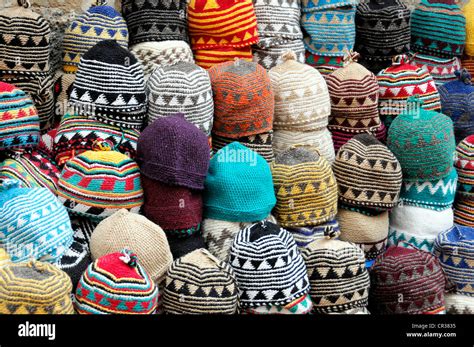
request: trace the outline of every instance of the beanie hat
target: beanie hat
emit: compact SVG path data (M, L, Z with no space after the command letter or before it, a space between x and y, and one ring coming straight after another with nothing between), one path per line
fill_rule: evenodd
M278 155L272 165L273 180L277 199L274 215L283 227L291 227L315 225L321 224L334 218L337 212L337 183L329 163L320 155L316 149L308 146L294 146Z
M302 0L301 3L302 11L303 13L310 12L317 10L329 8L333 8L342 7L354 4L354 0Z
M456 292L474 297L474 274L473 270L474 248L474 228L455 225L452 228L441 233L437 237L434 243L434 253L439 259L442 267L449 281L455 284Z
M170 250L166 237L161 227L151 222L143 216L121 209L98 224L91 237L90 246L93 259L97 259L124 247L136 250L136 253L140 260L140 264L155 282L160 283L163 279L166 271L172 261Z
M311 66L316 69L325 77L333 72L337 69L343 66L343 56L336 56L336 57L320 55L318 54L314 54L306 50L305 55L305 63Z
M129 32L128 34L127 24L120 14L113 7L105 5L108 2L101 0L84 12L74 18L65 31L63 41L63 50L62 54L63 60L63 71L75 73L79 65L81 57L90 49L103 40L115 40L117 44L127 50L128 46Z
M313 311L317 313L338 312L358 307L363 307L367 306L370 282L368 272L365 266L365 260L363 251L355 245L351 243L330 238L323 238L310 243L302 252L307 267L310 284L310 294L314 306Z
M331 134L333 142L334 150L337 153L341 147L358 134L356 132L339 129L331 129ZM366 130L365 132L375 137L379 142L385 143L387 136L387 129L383 123L379 123L381 124L377 127L370 131Z
M134 129L125 129L100 122L90 118L72 113L67 113L62 118L57 132L54 138L54 150L56 162L61 166L65 164L70 159L88 150L93 150L95 144L99 141L104 141L117 151L127 155L133 159L136 157L136 151L138 139L140 134L138 130Z
M141 134L139 138L137 151L137 159L141 173L149 178L168 184L180 186L200 190L204 188L204 182L209 165L209 147L208 140L205 134L185 119L184 114L177 114L172 116L158 119L149 125Z
M71 244L73 235L70 220L66 210L49 190L45 188L22 188L18 181L5 179L0 182L0 247L6 248L13 262L25 261L33 257L38 260L54 263Z
M467 198L463 197L462 195L458 195L454 205L454 223L465 226L474 227L474 200Z
M178 237L168 236L168 240L172 255L175 260L184 256L198 249L206 248L205 242L202 234L199 230L186 237Z
M313 226L305 226L286 228L292 234L295 241L300 251L302 251L312 242L319 239L324 238L328 235L340 235L340 228L338 223L336 219L334 219L319 225Z
M163 228L168 235L185 236L195 232L199 230L202 219L202 212L203 208L202 197L200 192L183 187L169 185L149 178L143 175L141 180L144 192L144 198L143 213L149 220Z
M290 303L283 306L277 305L267 305L255 307L251 307L247 308L241 310L240 314L261 315L294 315L311 314L313 306L309 293L296 299Z
M282 41L283 39L290 40L302 39L303 37L300 26L300 2L296 0L286 0L282 1L270 0L255 0L254 3L255 12L257 20L257 26L259 35L265 40L269 38L276 39Z
M32 11L28 1L18 0L18 6L8 7L0 10L0 50L2 54L0 58L0 73L15 74L27 74L33 76L45 75L49 73L50 68L49 61L50 38L51 30L49 24L44 17Z
M451 119L443 114L421 108L423 102L417 97L412 97L409 101L408 110L404 113L399 115L393 122L389 129L387 141L388 147L396 156L402 167L403 175L403 179L407 181L424 181L446 178L451 172L454 160L455 144L453 126Z
M276 305L283 306L308 293L309 287L308 277L305 264L294 240L290 233L276 224L267 221L263 221L242 229L235 238L231 248L229 262L234 271L239 294L239 303L242 308L266 305Z
M209 136L211 132L214 110L213 98L210 78L206 70L192 63L181 62L170 66L158 66L151 75L147 83L147 89L149 102L148 107L148 122L150 123L157 119L178 113L183 113L188 121L195 125L207 135Z
M213 133L222 136L230 138L236 138L271 131L272 127L274 107L274 96L269 76L265 69L256 63L239 60L215 65L209 70L214 98L214 104L215 110L214 117Z
M216 258L205 249L201 248L175 260L171 265L167 273L163 299L165 312L173 314L235 314L237 307L237 289L231 267L227 263L223 262Z
M279 130L294 130L303 131L324 129L328 123L328 118L331 112L331 108L330 99L326 82L319 72L307 65L297 62L294 52L287 52L282 57L283 63L271 69L269 72L272 88L275 96L275 107L273 128Z
M253 60L268 70L285 62L282 57L286 52L291 51L295 53L295 61L303 64L305 61L305 49L302 39L281 41L271 39L267 42L261 39L259 44L253 46Z
M457 193L467 198L474 199L474 135L470 135L460 142L457 147L456 150L457 157L455 163L455 167L459 176L459 180L457 189Z
M23 262L25 263L10 264L0 268L0 314L73 314L74 311L70 295L72 288L71 281L67 274L50 264L36 261Z
M239 142L248 148L262 156L269 164L274 160L273 145L273 131L269 131L264 133L240 137L242 138L235 139L223 137L214 134L212 137L212 141L213 151L216 152L231 143L235 141Z
M442 211L438 211L412 206L398 206L391 211L390 218L389 245L397 245L403 247L414 247L431 252L433 249L433 243L438 234L449 229L453 226L453 213L452 209L447 209Z
M454 293L445 293L446 311L447 314L452 315L466 314L470 315L474 314L474 298L466 295Z
M364 251L366 260L372 260L384 252L386 247L389 227L389 215L387 211L374 216L368 216L358 212L340 208L337 217L341 232L340 239L346 241L354 243Z
M146 115L147 95L146 97L143 69L133 54L112 40L106 40L98 43L82 56L70 96L70 102L82 114L92 116L103 122L122 127L140 129ZM113 85L113 90L109 87Z
M413 51L437 56L446 57L462 56L466 39L466 20L456 0L421 0L412 13L411 22L411 48Z
M268 216L275 205L276 201L275 194L273 189L272 174L269 166L263 157L237 142L233 142L217 152L211 160L205 183L205 189L203 198L204 204L204 217L209 218L235 222L253 222L261 220Z
M397 159L389 149L370 134L358 134L341 147L337 154L333 167L339 190L339 199L349 204L359 206L357 205L385 210L394 207L398 201L400 189L402 182L402 169Z
M183 0L166 1L162 0L124 0L121 5L122 11L130 32L130 43L131 45L143 42L154 41L177 40L182 40L187 41L187 21L186 10L187 2Z
M0 150L17 149L30 147L34 147L38 144L40 135L39 128L39 119L37 111L30 97L25 92L11 84L0 82L0 120L1 124L0 131Z
M412 64L426 69L430 74L435 82L438 88L444 84L448 82L454 81L457 79L454 71L461 70L461 60L457 57L449 58L445 58L435 57L428 55L417 53L413 55Z
M157 308L158 292L158 288L141 264L137 255L126 249L120 252L112 253L105 255L94 261L87 269L83 275L76 289L74 300L74 304L76 309L79 314L153 314Z
M243 60L251 62L253 58L251 46L247 46L239 48L231 47L219 47L221 46L207 49L193 49L194 56L197 65L203 68L208 69L216 65L226 62L232 62L236 60Z
M388 248L386 252L377 258L371 270L371 304L369 308L372 313L381 314L431 314L442 313L445 308L444 293L446 280L439 262L432 254L412 248L395 247L393 246Z
M97 146L96 150L85 152L71 159L65 164L58 182L58 196L61 202L68 208L69 212L80 216L84 216L99 221L111 215L123 207L137 214L143 202L143 193L140 181L140 174L138 166L135 162L125 155L106 147L106 143Z

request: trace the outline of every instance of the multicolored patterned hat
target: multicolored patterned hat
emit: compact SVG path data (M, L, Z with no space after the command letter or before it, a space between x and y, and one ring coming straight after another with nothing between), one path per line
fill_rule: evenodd
M454 206L454 223L465 226L474 227L474 200L469 198L462 197L462 195L459 195L456 200Z
M474 135L470 135L460 142L457 147L456 150L457 157L454 165L457 171L459 179L458 180L457 193L467 198L474 199Z
M457 57L449 58L445 58L435 57L427 54L415 53L412 58L412 64L417 66L423 68L429 72L438 88L445 84L445 83L457 80L455 73L456 71L461 69L461 60Z

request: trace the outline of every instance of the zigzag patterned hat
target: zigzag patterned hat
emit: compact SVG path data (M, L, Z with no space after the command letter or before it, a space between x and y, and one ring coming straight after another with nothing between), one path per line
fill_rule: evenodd
M299 0L285 0L281 1L275 0L254 0L254 7L257 20L257 26L258 32L261 38L275 38L282 42L282 39L291 40L301 40L303 36L300 25L300 21L301 13Z

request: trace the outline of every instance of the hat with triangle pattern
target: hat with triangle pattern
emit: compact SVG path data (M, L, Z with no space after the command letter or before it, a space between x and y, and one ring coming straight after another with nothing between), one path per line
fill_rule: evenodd
M438 88L446 83L457 80L456 71L461 70L461 62L459 57L443 58L433 56L426 54L417 53L413 55L412 60L413 64L419 67L423 68L429 72Z
M458 175L458 180L457 193L467 198L474 199L474 135L470 135L461 141L458 145L456 149L456 153L457 155L455 163L455 167L457 171Z

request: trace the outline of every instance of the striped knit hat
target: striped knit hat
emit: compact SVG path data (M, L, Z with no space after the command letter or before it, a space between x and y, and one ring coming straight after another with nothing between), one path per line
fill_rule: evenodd
M470 135L460 142L456 149L457 157L455 163L455 167L459 176L459 181L457 189L458 194L464 197L469 198L474 200L474 135Z
M316 149L308 146L294 146L278 155L272 165L273 182L275 187L275 194L277 198L277 203L274 210L274 215L283 227L291 227L317 225L333 219L337 213L337 183L329 163L320 155Z
M25 92L11 84L0 82L0 150L19 149L31 147L35 147L38 143L40 134L39 129L39 120L38 113L30 97Z
M174 0L170 1L160 0L124 0L121 4L122 13L127 23L130 33L130 44L132 45L143 42L154 41L179 40L187 41L187 16L186 12L187 2L184 0Z
M262 305L262 306L246 308L241 310L240 314L261 315L294 315L311 314L313 307L310 295L306 294L285 305Z
M453 315L465 314L470 315L474 314L474 298L466 295L454 293L445 293L446 310L446 314Z
M339 190L339 199L348 204L385 210L393 207L397 204L399 197L399 193L402 181L402 169L399 162L392 152L384 145L371 135L367 134L359 134L342 146L338 152L333 167Z
M80 216L84 216L99 221L111 215L122 207L137 214L143 202L143 193L140 181L140 172L137 164L127 156L116 151L111 151L106 142L98 144L94 151L87 151L66 162L58 182L58 196L61 202L68 208L69 212Z
M74 300L74 304L76 311L80 314L153 314L157 308L158 288L139 261L137 255L126 249L119 252L108 254L94 261L87 269L83 275L76 289Z
M421 106L423 102L417 97L412 97L409 101L408 108L405 113L399 115L393 122L389 130L388 135L387 144L389 148L396 156L402 167L403 175L403 179L407 181L425 181L439 179L447 177L451 172L454 160L455 144L454 137L453 124L450 118L440 113L423 109Z
M237 60L216 65L209 70L214 98L214 105L215 109L214 118L213 133L224 137L235 138L267 132L272 130L273 115L274 109L274 96L269 75L263 67L255 63L241 60Z
M214 134L212 137L212 146L214 153L215 153L229 144L236 141L242 144L248 148L262 156L269 164L274 160L273 143L273 131L263 133L241 137L236 139L219 136Z
M121 127L141 129L146 115L147 97L145 91L144 75L142 67L133 54L112 40L106 40L98 43L86 53L82 57L72 89L69 101L82 114L92 116L103 122ZM112 90L109 85L115 86Z
M354 132L340 129L331 129L331 135L334 148L334 151L337 153L341 147L345 144L351 139L358 134ZM387 133L387 129L383 123L380 123L380 125L370 131L363 132L373 136L379 141L386 144Z
M454 223L465 226L474 227L474 199L466 198L459 194L455 201L454 208Z
M103 123L87 117L72 113L67 113L62 117L60 125L54 138L54 146L55 160L60 167L72 158L88 150L93 150L94 144L98 141L106 141L112 148L124 154L135 160L138 139L139 135L139 131L135 129L125 129L115 126Z
M0 267L0 314L54 314L74 314L74 310L70 296L72 289L72 285L68 275L51 264L35 261L31 261L23 263L11 264L4 267Z
M277 130L295 130L299 131L320 130L326 128L331 110L330 99L326 82L319 72L309 66L296 61L296 55L292 52L287 52L282 57L283 63L271 69L269 72L271 83L275 98L275 106L273 128Z
M296 0L285 0L281 1L273 0L254 0L254 7L257 20L257 26L261 41L259 42L271 39L281 41L302 39L303 36L300 25L300 1Z
M308 245L303 251L303 257L307 267L310 284L310 293L314 306L313 311L317 313L339 312L358 307L363 307L367 306L370 282L368 272L365 266L365 259L363 251L353 244L348 242L337 240L333 238L324 238L315 241Z
M239 303L242 308L263 306L261 305L283 306L308 293L309 287L308 277L303 259L291 234L286 230L268 221L263 221L242 229L237 235L231 248L229 262L234 271L239 294Z
M154 120L178 113L183 113L188 121L195 125L207 135L210 136L212 128L214 109L213 97L210 78L206 70L192 63L181 62L170 66L158 66L151 75L147 83L147 89L149 102L148 107L148 122L152 123Z
M417 66L423 68L429 72L438 88L444 84L453 81L457 80L455 73L456 71L461 69L461 60L457 57L450 58L446 58L434 57L429 55L417 53L413 55L412 60L412 64Z
M298 247L302 251L312 242L319 239L324 238L328 235L340 235L340 228L336 218L325 223L313 226L306 226L286 228L293 236Z
M418 52L443 57L450 57L461 56L463 52L466 39L466 20L456 0L421 0L420 4L418 4L412 14L411 25L411 48L414 52Z
M392 246L383 254L376 259L371 271L370 311L375 314L432 314L443 313L445 309L444 293L446 280L439 262L432 254L411 248L396 247Z
M469 57L466 53L462 58L461 63L462 67L468 70L471 75L474 75L474 55L470 56Z
M49 59L50 51L50 38L51 30L49 24L45 18L31 10L29 2L24 0L17 0L19 6L7 7L0 10L0 50L2 54L0 58L0 73L13 74L26 74L32 76L48 75L50 68Z
M226 263L221 261L213 256L205 249L201 248L175 260L171 265L167 273L164 291L164 308L165 312L173 314L232 314L236 313L237 307L237 289L232 268Z
M465 5L462 8L463 13L466 19L466 36L465 53L468 55L474 55L474 3L470 1L467 1Z
M185 119L183 114L177 114L172 116L158 119L149 125L141 134L138 143L138 150L137 159L141 173L149 178L168 184L175 185L200 190L204 189L204 183L209 165L209 147L208 140L205 134Z
M120 14L112 7L106 5L107 1L99 0L86 11L73 19L65 31L63 41L63 50L62 54L63 60L63 71L73 73L77 72L81 57L90 49L102 40L115 40L117 44L127 50L128 46L129 32L128 34L127 24Z

